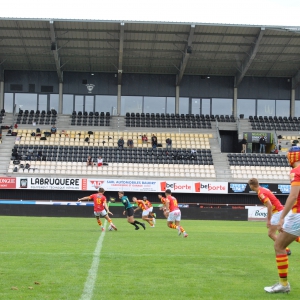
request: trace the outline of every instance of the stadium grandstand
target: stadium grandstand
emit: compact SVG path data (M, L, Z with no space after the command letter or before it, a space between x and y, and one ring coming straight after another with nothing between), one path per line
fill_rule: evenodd
M161 181L232 183L247 183L249 178L256 177L264 183L288 185L290 168L285 155L289 147L300 139L300 28L287 27L182 23L28 19L1 19L0 21L0 118L2 133L0 172L3 178L84 178L88 180L92 178ZM265 153L259 153L259 138L263 134L267 140ZM247 138L247 152L242 154L241 139ZM99 168L96 163L100 155L106 164ZM124 148L117 147L120 136L125 140ZM152 147L151 138L154 134L157 138L157 147ZM172 148L166 148L166 138L172 139ZM86 166L89 154L93 159L94 165ZM133 147L127 145L127 139L133 139ZM149 142L144 143L141 137L146 134ZM51 133L53 125L58 129Z

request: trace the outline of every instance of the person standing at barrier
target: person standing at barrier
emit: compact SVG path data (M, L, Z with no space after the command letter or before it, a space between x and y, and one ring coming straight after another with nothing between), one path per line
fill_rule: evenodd
M255 178L251 178L248 182L250 189L256 193L257 193L259 199L267 208L267 220L268 236L274 241L275 241L277 237L276 233L279 220L279 219L284 208L279 199L268 189L260 186L258 180ZM287 246L286 251L287 255L291 255L291 251ZM300 240L298 237L297 239L298 243Z
M287 246L293 242L300 234L300 146L293 146L287 154L287 157L291 167L293 168L290 172L291 189L278 223L278 228L279 234L275 241L274 246L276 258L276 262L279 278L279 282L272 286L266 287L263 289L269 293L288 293L291 289L288 280L288 257L285 250Z
M102 231L106 231L105 230L102 223L100 219L100 216L104 217L110 224L111 227L115 230L117 230L117 228L109 217L108 214L114 215L110 211L107 204L106 198L104 195L105 190L103 188L99 188L98 193L87 196L82 198L78 198L78 202L85 201L93 200L94 204L94 214L97 220L98 225L101 227Z
M266 139L263 134L262 134L259 140L260 148L259 152L261 153L265 153L266 141Z
M180 226L181 216L181 212L178 206L178 203L176 198L171 195L172 194L170 189L167 189L165 192L166 199L165 203L166 203L167 226L172 229L178 229L178 233L179 237L182 233L184 238L188 237L188 234L187 234L182 226Z
M119 191L118 194L119 198L124 206L124 210L123 215L127 214L127 219L128 223L129 223L135 227L135 230L139 230L141 228L137 225L143 226L144 230L146 229L145 224L135 220L134 217L134 210L132 205L129 200L127 196L125 196L123 191Z

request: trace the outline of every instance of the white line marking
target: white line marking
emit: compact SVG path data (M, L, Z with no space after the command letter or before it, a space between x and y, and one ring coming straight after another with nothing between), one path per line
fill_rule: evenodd
M80 299L83 300L88 300L92 299L93 293L94 288L97 277L98 269L100 261L100 255L105 234L105 231L103 231L100 236L97 243L95 250L93 254L93 259L91 267L88 273L88 276L86 280L83 292ZM106 225L107 221L105 220L103 227L106 228Z

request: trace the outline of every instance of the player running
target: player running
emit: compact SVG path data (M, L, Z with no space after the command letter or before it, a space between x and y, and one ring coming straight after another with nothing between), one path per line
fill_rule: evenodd
M141 209L142 211L142 219L148 222L150 226L150 227L154 228L155 226L155 218L150 218L148 217L150 212L148 207L143 200L138 200L135 196L134 198L133 196L132 201L138 205L137 208L134 209L134 212Z
M135 226L135 230L139 230L140 229L138 225L142 226L144 229L145 230L146 228L144 223L141 223L135 220L133 214L134 216L134 212L133 207L130 202L127 196L125 196L123 191L119 191L118 194L119 198L124 206L124 210L123 215L127 214L127 221L134 226Z
M109 214L113 215L114 214L110 212L106 201L106 197L104 195L105 190L103 188L99 188L98 193L87 196L82 198L78 198L78 202L85 201L93 200L94 204L94 214L100 227L101 227L102 231L106 231L105 230L100 219L100 216L104 217L110 224L111 227L115 230L117 230L117 228L112 222L108 215Z
M166 205L167 225L167 226L173 229L178 229L178 233L179 237L183 232L183 237L188 237L188 235L185 231L183 227L180 226L181 216L181 212L178 206L178 203L176 198L171 195L171 191L172 190L168 189L165 191L166 201L165 200Z
M275 241L277 237L276 233L279 220L284 207L283 206L280 201L269 189L261 187L259 184L258 180L255 178L251 178L248 182L249 186L251 190L257 193L259 199L267 208L268 212L267 216L267 220L268 236L274 241ZM287 255L291 255L291 251L287 246L286 251ZM299 237L295 240L298 242L300 241Z
M159 193L158 197L160 200L162 204L159 209L164 211L163 212L163 213L166 218L168 218L166 211L166 198L164 197L160 194Z
M143 200L148 207L149 213L152 218L156 218L156 213L153 213L153 208L152 203L148 200L146 196L143 196Z

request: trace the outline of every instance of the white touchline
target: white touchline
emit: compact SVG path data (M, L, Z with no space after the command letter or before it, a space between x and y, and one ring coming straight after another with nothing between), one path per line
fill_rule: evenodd
M87 279L86 280L83 292L81 296L80 300L88 300L92 299L94 287L97 277L98 269L100 261L100 255L103 241L105 234L106 231L103 231L100 236L93 254L93 259L91 267L89 270ZM105 220L104 224L104 228L106 228L106 225L107 221Z

